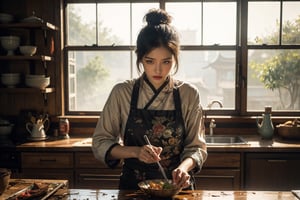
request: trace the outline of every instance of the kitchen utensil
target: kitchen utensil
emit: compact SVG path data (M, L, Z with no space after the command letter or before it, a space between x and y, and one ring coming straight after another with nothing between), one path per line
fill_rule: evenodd
M274 131L274 127L272 122L271 115L272 107L268 106L266 106L265 109L265 113L263 114L262 115L263 118L260 124L259 122L259 118L256 119L257 129L258 127L258 132L264 140L265 139L271 139L273 136Z
M30 134L31 138L46 138L46 132L49 128L49 124L50 126L48 115L45 116L47 117L42 117L35 120L32 120L31 118L31 122L26 123L26 128L27 130ZM35 123L32 123L32 121L35 121Z
M157 163L162 174L165 180L168 182L168 179L166 175L164 170L159 161L157 161ZM152 149L152 146L149 139L148 139L147 135L144 135L144 138L147 144L151 146Z

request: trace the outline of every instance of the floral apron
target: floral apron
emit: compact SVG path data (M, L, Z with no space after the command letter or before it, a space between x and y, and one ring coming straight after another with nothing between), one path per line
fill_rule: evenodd
M133 88L130 111L126 126L124 138L124 145L129 146L141 146L146 145L146 141L144 139L144 135L147 135L152 145L162 147L161 160L160 162L164 169L169 179L172 179L172 170L176 168L180 162L180 154L183 149L183 144L185 132L181 109L181 103L178 89L173 89L173 94L175 106L175 110L149 110L147 109L161 90L168 82L161 87L143 109L138 109L137 106L140 84L140 78L135 83ZM124 160L123 170L121 175L119 189L138 189L138 183L141 181L151 179L162 179L163 177L156 163L148 164L140 161L136 158L130 158Z

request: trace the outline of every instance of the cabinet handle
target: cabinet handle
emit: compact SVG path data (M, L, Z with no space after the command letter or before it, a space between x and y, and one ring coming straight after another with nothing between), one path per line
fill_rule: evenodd
M40 162L56 162L56 159L40 159Z
M269 159L271 160L267 160L267 162L274 163L283 163L287 162L287 160L283 160L273 159Z

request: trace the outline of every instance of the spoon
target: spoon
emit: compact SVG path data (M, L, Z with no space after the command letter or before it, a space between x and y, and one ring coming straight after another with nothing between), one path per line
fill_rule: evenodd
M169 183L168 179L164 170L159 161L157 161L157 165L158 165L161 172L163 176L167 183ZM150 146L152 150L153 151L154 151L150 142L147 136L148 135L144 135L144 138L147 144L150 145Z

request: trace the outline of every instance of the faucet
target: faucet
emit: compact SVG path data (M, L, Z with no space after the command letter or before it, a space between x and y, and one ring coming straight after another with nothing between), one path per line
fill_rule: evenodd
M216 126L215 119L211 119L209 126L209 132L210 136L213 136L213 128L217 127Z
M216 126L215 119L211 119L209 126L209 132L210 136L213 136L213 130ZM223 105L221 101L217 100L214 100L210 102L207 107L210 109L211 109L214 104L216 103L221 107L219 108L223 108Z
M217 100L212 100L207 106L210 110L215 103L219 104L220 108L223 108L223 105L221 101Z

